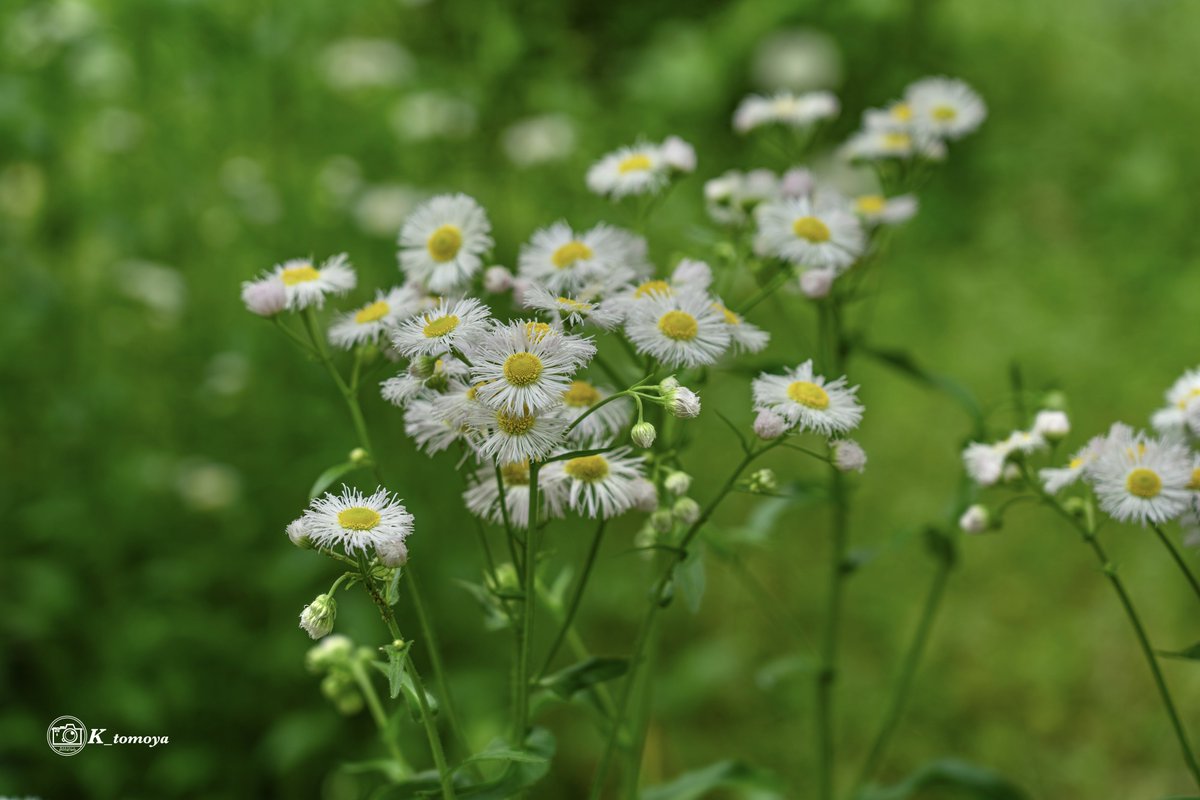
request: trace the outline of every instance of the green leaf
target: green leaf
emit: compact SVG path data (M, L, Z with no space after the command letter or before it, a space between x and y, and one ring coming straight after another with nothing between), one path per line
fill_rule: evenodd
M356 469L360 466L352 462L347 462L330 467L318 476L311 488L309 494L310 500L315 498L324 491L337 479Z
M391 576L388 581L385 596L386 601L389 606L393 606L399 601L399 583L404 570L398 567L394 569Z
M684 774L670 783L645 789L640 796L641 800L698 800L717 789L741 790L742 796L752 796L759 800L783 798L781 782L774 774L738 761L720 761L707 767Z
M955 791L954 797L964 800L1028 800L1029 794L993 771L957 760L945 759L927 764L900 783L890 787L869 786L858 793L855 800L905 800L909 798L924 797L927 790L942 789Z
M389 696L393 699L399 696L406 678L404 662L410 644L406 642L403 646L388 645L381 648L385 653L387 661L383 663L379 662L372 662L376 667L387 676L389 685Z
M1162 657L1186 660L1191 660L1200 661L1200 643L1196 643L1191 646L1179 651L1157 651L1157 654Z
M457 797L473 800L510 800L543 778L547 772L556 749L554 736L541 727L532 730L519 752L524 753L525 757L521 759L508 759L508 766L499 777L470 784L461 779L455 781ZM442 797L436 773L425 772L406 781L379 789L371 796L376 800L412 800ZM455 770L455 777L461 778L461 767Z
M473 763L500 761L504 762L541 763L547 760L546 755L528 750L511 748L502 740L498 740L484 750L471 756L463 761L463 765Z
M592 656L544 678L538 683L542 687L548 689L563 699L569 699L574 695L599 683L620 677L628 671L628 660L623 658Z
M685 603L691 613L696 614L700 608L706 585L703 545L699 543L689 551L687 556L683 561L676 564L674 580Z

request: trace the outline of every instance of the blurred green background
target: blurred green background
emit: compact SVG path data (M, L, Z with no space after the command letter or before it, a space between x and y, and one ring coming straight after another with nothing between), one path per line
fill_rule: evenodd
M1079 440L1118 418L1142 424L1176 374L1199 361L1188 321L1200 290L1195 213L1200 96L1193 85L1200 5L1135 0L740 2L358 2L199 0L9 1L0 6L0 352L4 479L0 484L0 794L108 798L360 797L361 780L336 765L382 752L367 715L340 718L301 663L310 642L295 625L300 607L330 582L331 565L286 543L282 527L302 509L313 477L353 447L353 433L328 378L238 302L239 283L287 256L348 251L361 276L354 302L397 280L393 238L407 208L432 192L463 190L482 201L494 222L498 262L509 264L532 230L563 216L581 227L623 215L583 190L583 173L592 159L639 136L678 134L697 145L701 164L649 226L654 260L713 254L701 200L702 181L732 167L786 167L730 131L729 118L741 95L812 75L801 44L819 31L836 47L832 80L845 108L826 145L851 132L863 107L882 103L925 74L959 75L983 93L992 115L923 191L921 214L894 239L871 337L963 382L993 407L1005 396L1009 361L1019 361L1031 386L1065 389ZM935 756L950 755L998 769L1039 798L1147 798L1186 793L1189 782L1120 608L1077 538L1038 510L1018 510L1000 534L963 542L963 555L884 775L895 780ZM959 475L958 450L971 425L956 405L862 359L850 365L869 411L860 436L872 460L856 491L853 540L877 555L851 582L838 729L845 782L861 761L932 568L915 530L946 515ZM725 757L741 758L780 772L802 797L812 789L810 676L796 666L803 652L726 568L712 562L702 613L670 609L644 775L650 784ZM508 652L507 635L488 632L455 578L477 580L482 567L446 456L429 463L403 436L401 416L371 395L366 410L388 471L419 522L413 544L475 746L501 731ZM748 570L816 636L825 582L824 518L802 508L744 555ZM1135 528L1106 534L1160 647L1179 648L1199 639L1193 600L1156 544ZM632 520L612 531L589 593L583 631L599 653L625 652L648 578L629 548ZM536 797L579 797L586 787L600 740L584 722L552 715L561 755ZM115 732L170 735L166 748L92 748L66 761L45 747L44 726L63 713ZM721 481L733 441L711 414L698 422L691 462L701 500ZM1200 738L1200 671L1188 663L1163 662L1186 720ZM802 361L812 328L794 332L768 304L758 316L776 334L766 359ZM729 373L709 385L705 406L749 421L747 378ZM379 639L378 621L364 602L346 600L338 626L363 643ZM550 532L560 562L578 560L588 529L566 524ZM755 502L747 497L722 509L720 525L738 526ZM811 466L782 456L771 464L786 478L810 475ZM519 123L544 115L539 146ZM1003 408L990 419L1001 434L1014 422Z

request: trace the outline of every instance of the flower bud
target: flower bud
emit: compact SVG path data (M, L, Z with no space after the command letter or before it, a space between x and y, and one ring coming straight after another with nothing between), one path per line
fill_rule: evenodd
M365 448L358 447L349 452L348 460L354 465L359 466L369 463L370 459L369 454Z
M648 448L652 446L656 438L656 430L653 424L648 422L643 421L634 425L631 430L630 435L633 442L639 447L644 448Z
M336 616L336 602L333 597L327 594L321 594L304 608L300 616L300 627L306 631L311 638L319 639L331 633Z
M677 136L670 136L663 141L660 150L664 162L673 170L683 173L691 173L696 168L696 153L693 146Z
M309 649L305 657L306 667L313 672L323 671L346 664L352 653L354 648L352 641L346 636L338 634L332 634L323 639L316 645Z
M762 440L772 440L777 438L785 432L787 426L785 420L777 414L769 410L763 410L758 413L753 426L756 435Z
M959 526L967 534L982 534L991 527L991 515L987 508L980 504L976 504L969 507L959 519Z
M639 477L635 480L631 490L635 498L633 508L646 513L650 513L656 510L658 506L658 492L654 483L643 477Z
M687 497L680 497L675 503L672 509L672 515L682 523L686 525L692 525L700 518L701 511L699 504L691 498Z
M286 287L280 277L273 275L251 282L243 282L242 287L241 298L246 308L253 313L265 317L271 317L283 311L287 305Z
M756 471L751 474L748 479L748 490L754 493L761 493L772 492L776 490L778 486L776 474L770 468L764 468Z
M1042 410L1037 413L1034 423L1033 432L1050 442L1060 441L1068 435L1070 431L1069 418L1065 412L1058 410Z
M713 282L712 270L708 264L702 261L685 258L678 263L672 272L672 281L683 285L707 287Z
M404 536L393 536L379 542L376 546L376 554L380 562L388 567L394 568L402 566L408 562L408 552Z
M431 378L437 370L437 364L438 360L435 356L423 355L413 360L409 366L409 373L415 377L424 380Z
M674 527L674 518L671 511L664 509L658 509L650 517L650 526L658 533L663 534L670 533Z
M692 477L688 474L681 471L673 471L664 478L664 487L673 494L678 495L682 495L686 494L692 483Z
M312 549L313 546L309 534L307 524L303 518L299 518L288 524L286 531L288 537L292 544L302 549Z
M502 266L490 266L485 270L483 278L483 287L488 293L497 294L503 293L512 288L514 280L514 275L509 270Z
M829 295L836 274L832 270L818 269L809 269L800 275L800 288L804 295L811 299L821 299Z
M865 470L867 459L865 451L856 441L847 439L835 441L832 445L832 460L835 468L842 472L848 472L855 471L861 473Z
M667 401L667 408L676 418L688 419L697 417L700 413L701 403L699 396L688 388L681 386L673 390Z

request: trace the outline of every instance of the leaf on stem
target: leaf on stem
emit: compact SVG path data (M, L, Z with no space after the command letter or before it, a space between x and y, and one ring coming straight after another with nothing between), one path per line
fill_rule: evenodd
M363 465L348 461L334 466L327 469L318 476L311 488L309 494L310 500L315 498L323 492L337 479L356 469Z
M925 765L900 783L890 787L868 786L856 795L856 800L905 800L909 798L924 797L931 792L939 790L947 796L961 797L965 800L1028 800L1029 796L1025 791L993 771L958 760L944 759Z
M549 690L563 699L569 699L574 695L599 683L615 679L622 676L628 671L629 663L625 658L593 656L545 677L539 682L540 686Z
M697 543L688 553L685 559L676 563L674 570L674 582L683 598L685 604L691 613L695 614L699 612L706 585L706 578L704 562L703 544Z
M1185 660L1200 661L1200 643L1196 643L1191 646L1179 651L1157 651L1157 654L1161 657Z
M752 796L758 800L774 800L783 798L782 783L774 774L738 761L728 760L715 763L707 767L686 773L669 783L645 789L640 795L641 800L699 800L717 789L728 789L747 797Z

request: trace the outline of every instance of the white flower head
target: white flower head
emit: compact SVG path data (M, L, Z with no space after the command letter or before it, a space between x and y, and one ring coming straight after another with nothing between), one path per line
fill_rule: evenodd
M1131 440L1121 437L1107 440L1100 453L1086 468L1086 475L1092 483L1101 507L1108 514L1118 521L1159 524L1183 515L1191 500L1192 459L1186 447L1158 439L1137 435Z
M246 309L259 316L270 317L275 315L286 309L288 305L288 296L285 284L280 276L276 274L270 274L256 280L243 282L242 286L241 297Z
M841 108L835 95L826 91L814 91L798 95L787 92L779 92L772 96L750 95L743 99L734 113L733 126L736 132L745 133L766 125L777 124L794 128L805 128L817 122L835 117Z
M1189 409L1200 408L1200 368L1187 371L1175 381L1165 394L1166 407L1154 413L1151 420L1153 427L1162 434L1179 435L1189 426ZM1200 430L1197 426L1192 432Z
M695 170L697 161L696 153L693 146L679 137L672 135L663 141L660 152L664 161L671 169L681 173L690 173Z
M962 456L965 468L971 479L981 486L992 486L1001 479L1008 454L1008 450L998 444L971 442L964 450Z
M433 292L448 293L462 289L481 268L483 255L492 248L491 226L483 209L475 200L464 194L436 196L414 210L402 228L398 239L400 268L410 278L416 280Z
M1013 431L1005 440L998 443L997 447L1007 456L1012 453L1016 452L1028 454L1037 452L1047 448L1047 441L1037 430L1024 431Z
M488 293L497 294L503 293L509 291L513 286L514 280L514 276L511 271L504 267L499 265L489 266L484 272L483 287Z
M622 315L611 303L587 300L567 294L556 294L534 285L522 295L522 303L525 307L545 312L556 322L574 326L588 323L604 330L609 330L621 323Z
M448 353L453 349L466 350L486 331L490 313L489 308L473 298L452 301L443 298L435 306L404 321L396 330L393 336L393 344L402 355L410 358L420 355L439 355Z
M918 202L916 196L908 194L888 197L878 194L866 194L854 198L854 211L864 222L871 226L900 224L909 220L918 212Z
M747 322L744 317L728 308L717 298L713 304L713 308L724 316L731 338L734 352L758 352L766 347L770 339L770 334L757 326Z
M568 491L568 503L572 509L589 517L610 518L621 514L633 507L643 489L638 480L644 477L641 458L629 456L629 448L623 447L604 453L578 457L549 465L560 469L565 478Z
M633 508L644 513L654 512L658 506L658 493L657 488L653 482L643 477L636 479L630 489L634 499Z
M944 139L956 140L976 130L987 117L987 109L981 97L963 81L944 77L930 77L913 83L905 90L905 101L912 111L912 124L916 130L930 133Z
M643 142L617 150L603 157L588 170L586 182L591 192L617 200L627 196L659 193L668 184L671 165L664 159L661 146Z
M1057 468L1046 468L1039 470L1039 476L1047 493L1054 494L1067 486L1076 482L1084 473L1090 462L1094 460L1106 444L1106 436L1095 436L1088 443L1074 453L1065 467Z
M829 194L814 200L804 197L766 203L757 208L755 214L758 230L755 244L758 251L807 267L841 271L851 266L864 250L866 240L862 225L858 218L844 207L844 202Z
M840 147L839 154L845 159L851 161L878 161L888 159L908 159L918 152L918 144L913 134L906 130L900 130L869 127L854 134Z
M756 207L761 203L781 197L781 180L772 172L764 168L743 173L733 169L706 183L704 189L707 212L714 221L727 225L739 225L745 222Z
M677 418L688 419L699 416L701 409L701 401L699 395L690 389L680 385L673 376L664 380L659 386L663 403L668 412Z
M669 292L671 293L651 292L629 307L626 334L640 353L650 355L665 366L672 367L685 366L691 367L714 363L729 346L732 338L728 325L723 314L715 309L713 300L706 294L698 291Z
M553 406L538 412L521 411L507 412L479 404L473 410L467 423L472 431L472 444L483 458L498 460L502 463L513 463L531 460L542 460L563 443L566 428L570 423L570 415L562 405Z
M311 541L303 517L301 517L288 524L286 528L286 533L292 544L298 547L308 549L311 545Z
M425 306L425 298L411 287L397 287L386 291L377 291L375 300L354 311L341 315L330 326L328 335L331 343L343 349L351 349L360 344L378 342L384 334L392 330L402 320L416 313Z
M859 443L850 439L843 439L832 442L832 462L836 469L842 472L864 472L867 461L867 455Z
M500 478L503 482L503 491L509 521L517 527L527 528L529 524L531 474L528 461L503 464L499 467ZM500 505L501 485L498 481L496 468L489 465L478 470L475 476L476 483L464 492L463 497L468 510L474 515L497 524L504 523L504 510ZM566 497L564 479L561 471L548 468L539 470L539 520L562 517Z
M663 484L665 489L675 495L685 495L688 491L692 483L692 476L684 472L676 470L669 473L664 479Z
M481 402L493 408L507 412L535 412L561 403L563 393L569 388L572 376L595 355L595 346L591 340L564 333L543 322L519 320L504 324L498 324L477 342L472 351L471 377L478 385L477 396Z
M518 260L519 274L552 292L576 292L589 283L613 270L624 267L629 256L630 237L621 229L601 223L584 232L575 232L565 221L559 221L534 233L529 242L522 246Z
M272 274L284 284L288 310L301 310L311 306L321 308L327 295L344 295L356 286L357 278L346 254L342 253L329 258L318 267L310 259L293 259L275 266Z
M571 432L572 439L581 444L593 444L610 440L621 432L629 422L630 412L630 403L627 397L607 402L589 413L590 409L610 397L612 393L608 388L595 385L588 381L577 379L570 383L561 398L568 415L568 423L574 423L578 418L584 417Z
M782 375L761 374L753 381L752 388L755 411L769 410L785 419L790 428L818 433L826 436L849 432L858 426L862 419L863 409L856 396L858 387L849 387L844 376L832 381L813 373L813 361L809 360Z
M828 296L838 275L837 271L830 269L814 269L806 269L799 277L799 283L801 291L805 296L811 299L821 299Z
M375 549L383 542L399 537L403 539L412 532L413 518L400 501L383 488L378 488L371 496L344 486L339 494L327 493L313 500L303 518L313 544L318 547L341 547L350 555Z

